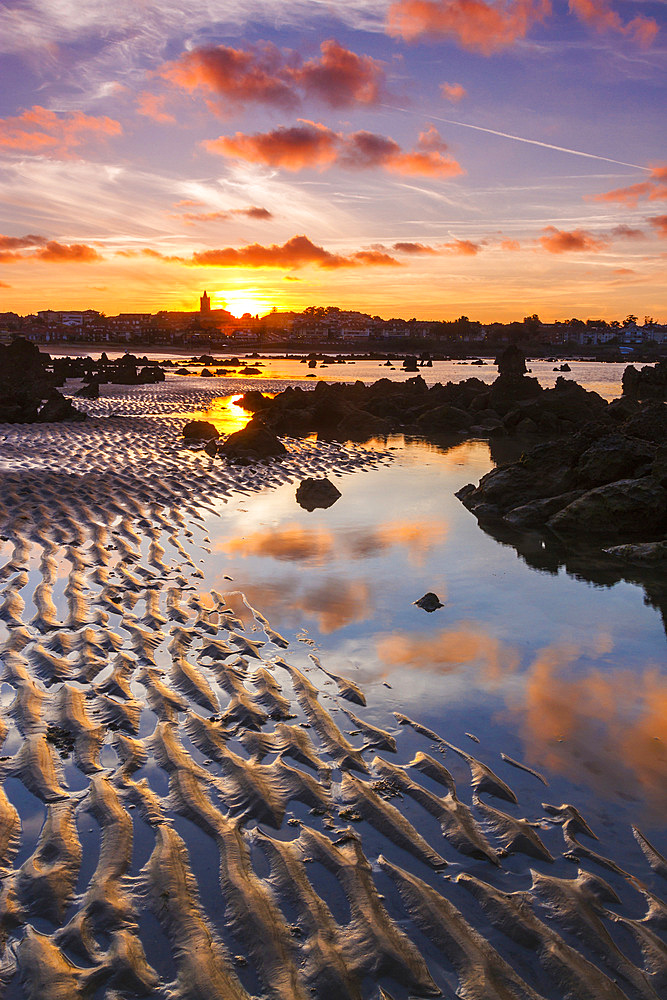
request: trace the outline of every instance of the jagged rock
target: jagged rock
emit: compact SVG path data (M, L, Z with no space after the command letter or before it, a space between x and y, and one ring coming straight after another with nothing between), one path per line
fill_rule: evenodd
M223 455L228 458L254 460L276 457L286 454L286 448L276 435L263 425L252 420L245 428L230 435L218 448L218 454Z
M667 360L663 359L654 366L646 366L638 371L632 364L626 368L622 378L623 396L633 399L642 400L650 399L667 400Z
M650 477L639 479L625 479L602 486L587 492L550 518L547 523L555 532L573 534L604 535L610 537L621 535L631 538L640 536L648 530L655 536L667 530L667 491Z
M580 456L575 469L578 485L590 488L620 480L638 478L650 471L656 452L655 447L644 441L626 437L618 432L602 437L592 443L590 447Z
M266 407L271 401L270 397L264 395L258 390L249 390L243 394L238 403L243 409L249 412L256 412Z
M75 394L76 397L88 399L98 399L100 394L99 386L99 382L95 381L91 381L90 383L81 387Z
M404 358L402 367L404 371L409 372L418 372L418 365L416 356L409 355Z
M499 354L494 363L498 368L499 376L509 376L513 377L522 376L527 373L525 361L525 354L520 348L515 345L509 345Z
M213 424L207 421L199 420L193 420L185 424L182 431L183 437L187 440L205 440L216 439L220 436L218 431Z
M435 593L431 592L427 592L423 597L412 603L429 613L431 613L444 606Z
M340 498L342 494L327 478L319 479L307 478L300 483L296 493L296 499L300 506L309 511L319 508L328 508Z
M71 401L62 396L56 389L53 389L43 405L39 410L38 419L41 422L81 421L87 418L85 413L76 409Z
M205 444L203 451L211 457L215 457L217 455L218 447L216 439L211 439Z

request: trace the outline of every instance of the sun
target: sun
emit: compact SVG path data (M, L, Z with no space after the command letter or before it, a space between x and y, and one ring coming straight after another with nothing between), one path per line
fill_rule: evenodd
M247 313L253 316L262 315L269 311L270 307L262 296L249 291L241 290L237 291L220 293L216 297L216 307L225 309L238 319Z

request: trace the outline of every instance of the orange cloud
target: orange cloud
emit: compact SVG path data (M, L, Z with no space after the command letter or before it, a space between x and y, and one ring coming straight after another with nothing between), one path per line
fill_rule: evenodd
M365 581L351 579L347 576L329 576L316 586L309 585L302 577L287 577L270 584L244 587L244 592L251 605L258 608L271 620L280 621L285 628L303 627L304 619L315 621L321 634L329 634L352 624L366 621L373 615L374 609L371 589Z
M166 104L166 95L158 95L148 92L142 92L137 99L137 112L141 115L148 117L161 124L170 124L175 123L176 118L165 110Z
M546 235L540 237L539 241L543 248L551 253L557 254L575 251L599 252L607 245L607 239L599 238L584 230L578 229L571 231L562 231L553 226L547 226L543 231Z
M93 248L84 244L64 244L54 241L50 241L43 247L30 256L40 260L57 263L81 263L97 261L102 259L99 253Z
M497 639L485 633L483 629L476 625L442 630L434 634L427 636L396 632L379 639L377 643L377 655L386 665L443 674L454 672L463 665L478 664L489 681L497 682L518 668L518 656Z
M487 55L508 47L525 37L530 27L535 23L543 20L551 11L551 0L501 0L497 3L491 3L484 0L396 0L389 9L388 30L390 34L408 40L436 38L451 38L464 48Z
M29 234L23 237L12 237L0 235L0 261L5 263L32 260L41 260L49 262L90 262L102 259L99 253L93 248L84 244L63 244L56 241L48 241L42 236ZM25 250L30 250L30 253L21 253Z
M411 242L398 242L393 245L392 249L397 252L415 255L437 255L438 251L432 247L424 244Z
M506 238L501 241L499 245L501 249L508 251L518 251L521 247L520 242L514 239L510 238Z
M296 106L301 99L318 100L332 107L340 108L377 104L384 94L384 71L380 63L368 56L360 56L342 46L334 40L326 40L320 45L321 57L303 62L297 53L281 50L267 43L243 50L221 45L214 48L202 48L184 53L176 60L163 66L160 73L163 78L189 92L202 90L224 99L226 105L244 106L253 102L287 108Z
M622 34L630 38L643 48L650 46L658 32L658 24L654 19L639 15L626 24L622 20L619 14L611 8L607 0L569 0L569 9L583 22L601 33L609 31Z
M230 555L257 556L290 562L305 563L312 566L321 566L328 562L334 550L334 536L324 529L308 529L296 524L286 524L279 528L255 532L245 537L233 538L220 544L219 548Z
M0 234L0 251L13 251L38 246L42 246L48 241L44 237L32 234L28 234L22 237L12 237Z
M442 249L449 253L465 256L475 256L481 249L480 245L468 240L456 239L442 245Z
M526 743L526 757L561 773L577 776L577 780L619 795L636 797L638 784L658 815L664 815L667 808L667 787L663 779L667 769L667 679L655 669L618 671L600 670L572 673L569 668L578 661L581 652L576 646L560 645L543 650L529 669L523 703L516 708L521 733Z
M650 201L667 199L667 166L657 166L652 168L649 178L644 181L593 196L592 200L603 202L617 202L630 207L636 207L639 201L643 199Z
M667 237L667 215L660 215L648 219L649 224L654 228L660 237Z
M305 122L292 128L280 127L270 132L248 135L237 131L234 136L224 137L202 143L209 152L218 153L233 158L270 166L277 166L292 171L315 167L322 168L329 166L337 160L340 137L326 126L312 122Z
M202 251L192 255L191 264L202 266L247 267L255 268L272 267L291 269L311 264L328 269L358 266L362 264L387 264L396 265L398 261L384 254L373 255L362 250L348 257L334 253L314 244L304 235L293 236L286 244L265 246L255 243L238 249L231 247Z
M159 74L171 83L189 92L204 90L224 98L226 102L236 106L251 103L260 103L283 107L292 107L296 102L296 96L290 82L284 79L285 66L283 56L277 48L267 43L245 51L222 45L212 48L200 48L184 53L176 60L163 66Z
M381 168L398 174L443 177L456 176L465 172L456 161L444 155L448 147L433 126L420 134L414 151L405 152L393 139L363 130L346 135L335 132L321 123L302 120L298 126L280 127L269 132L250 135L238 132L233 136L224 136L202 143L208 151L255 163L297 171L308 168L324 169L335 164L350 169L366 169Z
M78 111L70 112L54 112L37 105L19 115L0 120L0 148L25 153L65 158L76 155L73 150L91 140L98 142L103 139L122 134L122 129L120 123L106 116L100 117L90 116Z
M623 224L618 224L612 231L612 236L627 239L641 239L645 238L645 233L640 229L631 227Z
M268 209L257 206L250 206L243 209L236 209L194 213L195 212L179 213L173 213L174 217L183 219L186 223L217 221L226 221L235 216L242 215L252 219L267 220L273 218L273 214Z
M376 105L383 95L384 83L384 72L380 63L368 56L359 56L353 52L344 48L334 40L326 40L321 45L321 58L308 61L301 66L289 71L291 77L310 99L317 98L332 107L350 107L358 104L365 105Z
M467 92L461 84L442 83L440 88L442 96L447 100L457 104L463 97L467 96Z

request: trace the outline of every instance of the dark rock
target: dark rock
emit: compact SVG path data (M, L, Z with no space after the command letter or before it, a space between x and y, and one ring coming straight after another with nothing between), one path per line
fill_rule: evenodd
M409 355L404 358L402 367L404 371L409 372L418 372L418 365L416 356Z
M211 439L205 444L203 451L211 457L215 457L217 455L218 447L216 439Z
M653 535L661 534L667 527L667 491L652 479L647 477L639 479L627 479L601 486L587 492L549 519L548 524L555 531L560 533L605 535L611 537L622 535L631 538L637 537L646 532L648 524Z
M249 390L236 402L245 410L249 412L256 412L264 408L271 403L270 397L264 395L258 390Z
M641 543L628 543L611 547L604 549L605 553L614 558L627 562L663 569L667 567L667 539L655 542Z
M667 440L667 403L659 402L648 402L636 411L622 426L623 432L628 435L659 443Z
M207 421L199 420L193 420L185 424L182 431L183 437L187 440L205 440L216 439L220 436L218 431L213 424Z
M244 459L255 461L260 459L276 457L286 454L286 448L276 435L261 423L256 423L255 418L244 428L228 436L226 440L217 449L219 454L231 459Z
M81 421L87 418L85 413L76 409L71 401L62 396L56 389L53 389L44 403L39 410L38 419L41 422Z
M653 477L662 487L667 488L667 444L663 444L658 447L651 471Z
M319 508L330 508L342 495L330 480L326 478L320 479L307 478L300 483L296 493L296 499L300 506L309 511Z
M509 345L499 354L494 363L498 368L499 376L506 376L515 377L524 375L527 371L524 352L515 345Z
M578 490L551 497L534 501L514 508L504 515L504 520L509 524L517 528L535 528L543 526L550 517L567 506L583 494L584 490Z
M208 368L204 368L201 372L201 376L200 377L208 378L212 378L213 374Z
M619 433L613 433L595 440L591 445L580 457L575 468L577 484L583 487L590 488L613 482L617 480L637 478L649 472L655 456L655 447L641 440L627 437Z
M654 366L646 366L638 371L632 364L626 368L622 378L623 396L633 399L642 400L653 399L662 401L667 400L667 360L663 359Z
M390 432L391 426L389 421L365 411L356 409L351 409L341 420L336 427L335 435L339 440L360 442L365 441L373 437L380 437L385 436Z
M100 393L99 386L99 382L95 381L91 381L90 383L81 387L75 394L76 397L94 400L99 398Z
M422 598L412 603L429 613L431 613L444 606L435 593L431 592L427 592Z
M255 366L246 366L240 370L238 374L243 375L257 375L261 374L261 369Z

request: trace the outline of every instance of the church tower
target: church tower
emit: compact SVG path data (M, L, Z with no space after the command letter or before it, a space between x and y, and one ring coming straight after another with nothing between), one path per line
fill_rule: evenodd
M210 313L211 310L210 299L206 291L205 290L203 294L200 298L200 313Z

